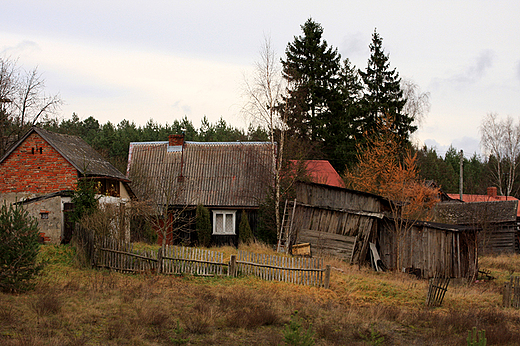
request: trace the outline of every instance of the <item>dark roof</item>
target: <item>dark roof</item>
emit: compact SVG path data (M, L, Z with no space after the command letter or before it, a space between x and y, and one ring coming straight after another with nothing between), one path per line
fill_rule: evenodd
M169 146L168 142L148 142L144 143L130 143L130 149L127 175L132 181L131 187L140 200L151 200L161 205L171 205L184 206L202 204L208 207L258 207L260 201L265 198L268 187L273 184L272 149L270 142L184 142L184 146Z
M18 146L34 132L41 136L47 143L57 151L73 166L84 176L90 176L107 177L127 181L126 177L107 161L95 150L80 137L52 132L35 127L32 127L20 140L17 144L10 148L10 150L0 159L0 163L4 161Z
M517 212L518 200L510 200L508 201L478 202L465 203L461 202L444 202L436 204L434 211L434 217L435 221L452 224L465 225L476 225L489 222L493 223L508 222L515 222L517 217Z

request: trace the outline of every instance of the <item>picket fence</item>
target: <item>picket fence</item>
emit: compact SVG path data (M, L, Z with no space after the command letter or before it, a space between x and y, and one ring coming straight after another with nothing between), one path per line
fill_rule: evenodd
M229 265L223 261L223 253L202 249L192 248L177 246L166 246L155 251L151 250L135 250L132 244L128 243L120 242L108 239L104 239L95 250L93 258L93 266L99 268L103 268L121 272L154 272L166 274L192 274L202 276L224 275L224 268Z
M426 301L426 305L430 307L437 307L441 306L451 278L441 275L437 275L434 277L429 279L429 285L427 297Z
M314 258L292 258L239 251L238 255L232 255L228 262L224 260L224 253L203 249L178 246L166 246L156 251L152 250L138 250L134 248L133 244L122 242L107 238L101 240L78 231L78 245L82 246L93 267L128 273L189 274L203 276L224 276L254 275L264 280L279 281L303 285L322 287L328 288L330 280L330 266L323 267L323 260Z
M517 309L520 308L520 276L511 276L509 281L504 285L503 298L503 306L507 308L513 307Z
M322 287L328 288L330 280L330 266L323 267L323 259L319 258L292 258L280 256L253 253L239 250L236 262L236 270L240 273L247 275L254 275L264 280L279 281L304 285Z

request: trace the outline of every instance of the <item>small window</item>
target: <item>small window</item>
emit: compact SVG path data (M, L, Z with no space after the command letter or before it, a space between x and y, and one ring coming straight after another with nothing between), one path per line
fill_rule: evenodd
M40 213L41 219L48 219L49 217L49 213L47 212L42 212Z
M236 211L213 210L213 235L235 235L235 217Z

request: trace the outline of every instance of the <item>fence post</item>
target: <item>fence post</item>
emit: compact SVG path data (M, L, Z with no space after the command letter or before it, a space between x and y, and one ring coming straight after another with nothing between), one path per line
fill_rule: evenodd
M504 284L503 295L503 307L507 308L511 307L511 282L507 282Z
M328 289L329 288L330 280L331 267L330 265L326 265L325 273L324 284L324 288Z
M228 274L228 276L236 276L236 255L231 255L229 263Z
M159 273L157 274L162 273L162 267L163 255L162 251L163 249L162 247L158 249L157 259L157 263L156 272Z

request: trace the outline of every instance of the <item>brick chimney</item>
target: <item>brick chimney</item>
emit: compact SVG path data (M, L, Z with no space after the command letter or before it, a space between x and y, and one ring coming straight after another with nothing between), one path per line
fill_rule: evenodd
M495 187L488 187L487 189L487 193L488 197L493 197L493 198L497 196L497 188Z
M169 146L183 146L184 140L184 135L182 134L178 134L176 135L169 135Z

